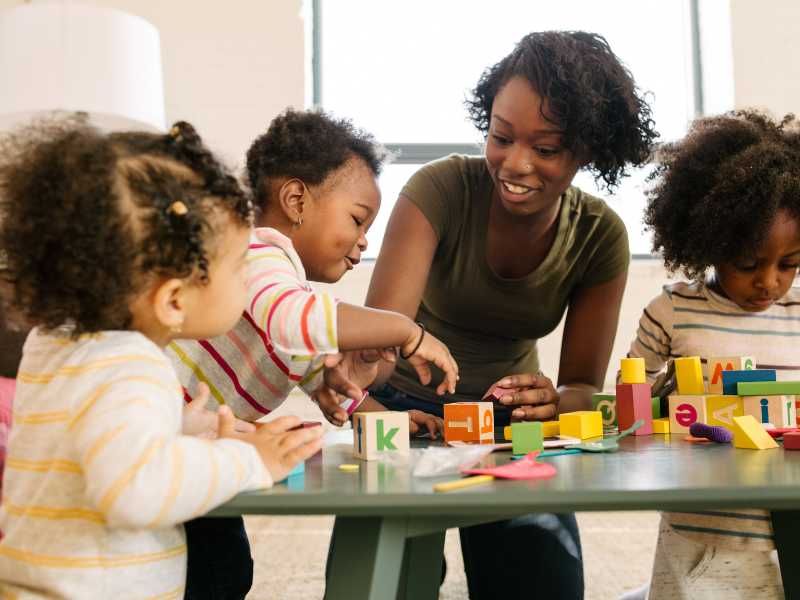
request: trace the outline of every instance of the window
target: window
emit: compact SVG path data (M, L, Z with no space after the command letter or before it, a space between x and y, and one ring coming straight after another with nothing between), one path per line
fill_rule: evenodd
M484 69L505 56L522 36L534 30L579 29L601 33L633 74L640 89L649 91L656 127L665 141L682 137L690 120L707 106L715 113L732 107L729 18L726 3L698 0L667 2L656 0L617 0L613 3L579 0L543 3L512 0L314 0L313 102L339 116L350 117L398 154L398 160L387 168L381 179L383 207L370 233L367 257L375 257L394 202L405 181L423 163L451 152L480 154L482 140L467 118L463 102ZM632 173L612 196L598 189L589 174L580 172L574 183L588 192L604 197L626 222L634 255L649 255L651 242L641 223L646 168Z

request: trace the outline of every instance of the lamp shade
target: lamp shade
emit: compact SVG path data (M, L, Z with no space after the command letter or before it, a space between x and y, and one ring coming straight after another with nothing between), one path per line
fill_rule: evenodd
M0 129L9 129L38 115L54 111L85 111L94 125L106 130L138 128L159 131L166 129L159 34L156 28L145 19L112 9L62 0L27 3L0 13Z

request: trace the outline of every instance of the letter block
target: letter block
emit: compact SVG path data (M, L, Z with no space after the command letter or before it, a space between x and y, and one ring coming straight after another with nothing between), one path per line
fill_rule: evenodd
M670 434L688 434L690 425L696 422L706 422L705 397L701 395L672 395L668 397L669 409Z
M787 396L775 395L773 396L747 396L743 398L743 414L747 415L751 415L760 423L764 424L768 423L777 428L796 427L796 408L794 396Z
M648 383L626 384L622 383L616 386L618 426L620 430L629 428L636 420L644 420L644 425L635 431L633 435L651 435L653 431L653 425L651 387Z
M708 394L723 394L722 379L722 372L736 370L750 370L755 369L756 363L755 358L751 356L743 356L739 357L734 356L730 357L712 357L708 359L706 367Z
M530 452L539 451L543 450L543 430L541 422L521 422L511 424L512 434L512 451L514 455L526 454Z
M653 434L670 434L670 419L665 417L661 418L653 419Z
M738 448L753 449L766 449L777 448L778 446L774 439L770 436L759 422L751 415L745 415L740 417L734 417L734 434L733 445Z
M602 414L602 418L603 426L608 427L613 427L617 426L616 396L612 394L604 394L596 393L592 395L592 407L593 411L600 411Z
M563 413L559 415L560 433L563 436L574 437L582 440L597 437L602 437L603 433L602 413L598 411L577 411L569 413Z
M485 444L494 444L494 419L492 402L457 402L444 404L444 434L445 442L458 441Z
M702 370L701 361L699 357L690 357L676 358L674 361L677 383L678 395L700 395L705 394L705 389Z
M741 382L776 382L776 371L773 369L753 369L751 370L727 371L722 372L723 395L735 395L739 394L737 385Z
M646 383L645 361L644 358L625 358L621 360L621 382L624 384L641 384Z
M733 432L733 417L743 416L745 413L742 399L736 395L710 395L706 397L706 424L714 426L722 426Z
M408 413L395 411L381 411L379 412L358 412L353 415L354 443L354 456L363 460L375 460L380 452L395 452L399 454L410 454L409 429Z

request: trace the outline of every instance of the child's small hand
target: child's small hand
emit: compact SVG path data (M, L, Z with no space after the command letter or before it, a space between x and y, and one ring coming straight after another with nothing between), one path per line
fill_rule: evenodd
M417 435L424 427L430 434L431 439L436 439L444 434L444 424L442 419L434 415L417 410L408 410L409 420L409 432L411 436Z
M194 400L183 406L182 423L182 434L190 435L208 439L213 439L217 437L219 425L219 417L217 412L209 410L206 407L210 393L207 384L199 383ZM255 431L255 427L252 423L234 418L235 430L244 433Z
M434 336L424 331L421 327L415 326L415 334L401 347L401 356L406 357L409 353L413 353L407 360L417 372L420 382L424 385L430 383L432 375L428 363L432 362L444 372L444 378L436 389L438 395L442 395L446 392L454 393L458 375L458 366L445 345Z
M301 420L293 416L281 417L267 423L260 424L254 432L244 433L236 431L233 414L228 406L221 406L219 412L219 437L237 439L252 444L258 452L266 468L276 482L284 479L300 462L309 458L321 449L323 427L292 429L301 424Z

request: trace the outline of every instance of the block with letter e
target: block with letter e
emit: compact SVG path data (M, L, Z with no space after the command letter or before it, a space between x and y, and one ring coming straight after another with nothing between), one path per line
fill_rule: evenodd
M380 452L395 452L399 454L410 454L409 429L409 418L407 412L397 411L382 411L378 412L358 412L353 415L354 447L354 456L367 461L377 459Z
M722 371L730 371L753 370L756 366L755 358L751 356L732 356L728 357L709 357L707 363L707 377L708 381L707 388L709 394L723 394Z
M705 396L701 395L672 395L668 397L670 430L670 434L688 434L690 425L696 422L706 423L706 407Z
M653 425L651 387L648 383L623 384L616 385L616 405L618 426L621 431L632 426L635 421L644 420L644 425L635 431L633 435L651 435L653 431Z
M492 402L457 402L444 404L444 442L459 441L471 443L490 444L494 443L494 418Z

